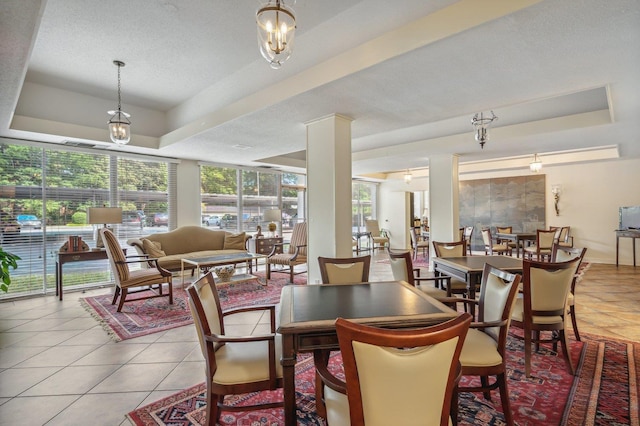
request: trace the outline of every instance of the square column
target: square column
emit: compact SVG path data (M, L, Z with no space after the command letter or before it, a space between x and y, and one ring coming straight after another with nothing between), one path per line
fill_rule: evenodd
M429 157L429 219L430 241L436 241L451 242L459 240L459 182L458 159L458 155L435 155ZM432 243L430 246L430 255L435 256Z

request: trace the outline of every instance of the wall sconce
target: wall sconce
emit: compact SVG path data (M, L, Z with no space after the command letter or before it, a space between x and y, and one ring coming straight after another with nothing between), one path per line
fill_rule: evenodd
M559 209L558 202L559 204L560 195L562 191L562 186L558 184L552 185L551 190L551 191L554 196L554 206L556 214L556 216L559 216Z
M408 184L410 183L412 179L412 175L409 169L408 168L404 175L404 181L407 185Z

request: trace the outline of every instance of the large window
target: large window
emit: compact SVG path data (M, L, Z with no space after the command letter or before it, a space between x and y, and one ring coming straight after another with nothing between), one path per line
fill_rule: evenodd
M353 232L363 232L365 229L365 220L370 219L376 219L376 195L377 185L373 183L354 181L352 184L352 222Z
M150 219L157 213L167 214L168 197L167 182L168 178L167 163L123 158L114 155L78 150L53 149L39 145L24 145L0 143L0 209L2 216L0 236L3 249L21 257L16 270L11 271L12 281L7 295L0 293L1 297L46 293L55 289L55 267L58 251L70 236L80 236L90 249L96 248L95 239L98 225L88 225L86 208L100 206L120 206L124 209L122 224L111 224L124 248L127 239L151 232ZM79 262L64 264L63 281L65 288L101 284L111 281L109 266L106 261ZM164 222L164 232L168 228Z

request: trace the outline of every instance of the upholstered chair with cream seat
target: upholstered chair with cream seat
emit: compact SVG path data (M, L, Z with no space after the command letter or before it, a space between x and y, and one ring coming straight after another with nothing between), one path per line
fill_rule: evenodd
M512 253L513 249L517 248L516 244L517 243L510 240L506 239L495 238L498 245L506 244L511 250ZM512 234L513 232L513 227L511 226L496 226L496 234Z
M570 233L570 226L556 227L550 226L548 229L556 231L554 244L555 243L565 247L573 247L573 237L569 235Z
M349 425L385 426L390 425L451 425L451 416L457 414L457 406L452 406L452 399L460 370L459 357L472 317L465 313L451 320L428 328L408 329L382 329L359 324L340 318L335 323L344 366L345 381L340 380L327 369L326 352L318 351L314 353L316 368L324 384L328 426Z
M441 258L454 257L461 257L466 256L466 242L463 240L460 241L452 242L444 242L432 241L436 256ZM452 278L447 289L448 294L459 294L466 295L468 294L467 283L456 278Z
M452 287L449 284L451 277L447 276L435 277L420 277L420 268L414 268L411 257L410 251L404 251L388 249L392 273L395 280L400 281L404 281L415 287L417 287L434 298L439 299L445 298L452 295L442 288L450 289ZM440 285L441 281L445 284Z
M319 266L323 284L340 284L363 283L368 281L370 268L371 255L346 258L338 258L318 257Z
M490 228L486 227L481 229L481 231L485 248L485 255L511 255L512 252L510 246L506 243L501 243L499 244L494 241L492 235Z
M575 305L575 297L576 285L579 278L578 272L579 270L587 250L587 248L581 248L564 246L559 244L554 244L552 249L551 262L562 262L574 259L579 259L580 261L577 266L576 273L571 284L571 288L567 298L567 303L575 337L577 341L581 341L576 318Z
M428 258L429 244L429 240L422 240L417 232L416 228L411 227L409 230L413 254L413 259L416 259L419 251L422 251L422 258Z
M490 391L494 389L499 389L503 411L507 425L513 425L513 418L510 406L506 374L506 346L511 314L521 277L517 274L511 274L485 263L482 277L482 281L479 301L464 299L465 303L477 304L477 322L473 322L465 340L460 357L460 361L462 368L462 375L477 376L481 378L480 385L472 387L459 387L458 392L483 392L486 399L491 400ZM495 381L491 384L489 376L495 376Z
M289 274L290 282L293 283L294 275L305 272L306 271L297 272L293 271L295 266L307 263L307 222L295 223L292 233L290 242L274 244L274 246L266 261L266 278L267 284L272 272L284 272ZM279 265L285 267L281 270L271 268L272 265ZM287 246L288 250L283 250L283 253L278 253L279 247Z
M206 362L205 372L206 388L206 424L210 426L216 425L220 417L221 410L232 411L244 411L280 407L284 405L282 401L251 405L229 406L224 404L224 395L234 395L283 388L283 376L281 363L282 347L280 335L276 334L276 320L275 305L258 305L222 311L219 297L212 273L209 272L187 288L189 304L203 355ZM270 312L270 333L266 334L246 336L230 336L225 334L225 319L235 314L252 311Z
M535 255L535 260L544 261L545 259L550 260L552 247L556 237L556 230L548 230L538 229L536 232L536 244L524 248L524 254L527 259L533 260Z
M158 265L157 260L143 256L126 257L115 235L107 227L100 230L115 282L115 289L112 304L115 304L119 296L117 312L121 312L128 295L132 293L143 292L151 293L144 297L137 297L136 300L160 297L169 297L169 304L173 304L173 295L172 274ZM130 269L128 265L145 263L148 268Z
M511 317L512 326L523 329L525 345L525 373L527 377L531 377L531 342L535 343L537 348L540 343L551 343L556 347L559 340L562 347L563 356L571 374L576 374L569 351L569 345L566 330L567 299L580 259L574 259L566 262L554 263L523 260L523 276L522 297L517 298ZM540 332L550 332L550 338L544 339Z
M366 232L369 233L370 238L373 245L372 249L374 253L376 248L384 248L389 245L389 237L383 236L377 220L365 220L365 224Z

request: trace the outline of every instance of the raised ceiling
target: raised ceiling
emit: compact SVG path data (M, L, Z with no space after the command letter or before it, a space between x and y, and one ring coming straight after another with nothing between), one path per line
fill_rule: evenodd
M0 3L0 91L0 136L56 143L79 142L142 154L251 166L269 166L298 171L304 169L305 122L336 113L353 118L352 129L353 173L358 176L427 167L430 154L458 154L462 164L561 151L576 151L614 145L622 158L640 158L640 87L637 81L640 69L640 3L636 0L510 0L405 0L396 3L385 0L298 0L294 5L298 30L293 57L279 70L272 70L258 53L254 15L261 2L252 0L109 0L14 0ZM132 114L132 142L122 149L108 142L106 111L116 107L116 67L111 63L115 58L127 63L122 70L123 110ZM491 110L499 117L483 150L475 141L470 121L475 112Z

